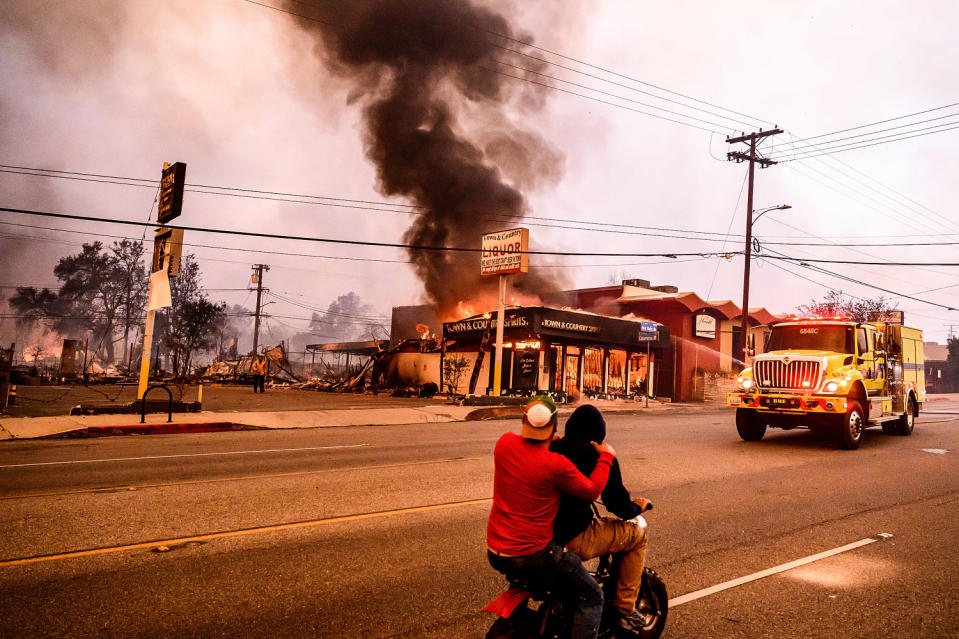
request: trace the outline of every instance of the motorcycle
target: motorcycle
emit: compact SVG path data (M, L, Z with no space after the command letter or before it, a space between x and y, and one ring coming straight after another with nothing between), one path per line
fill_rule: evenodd
M483 610L499 616L487 633L485 639L568 639L572 613L549 591L534 587L522 580L506 575L511 587L487 605ZM657 639L663 632L668 612L668 597L665 584L656 572L649 567L645 567L635 607L644 621L642 626L636 633L620 629L614 624L617 614L611 603L616 589L618 568L618 559L614 553L599 557L599 563L595 571L590 571L590 575L599 583L604 593L604 605L598 638L603 639ZM640 515L634 518L638 525L646 527L645 519Z

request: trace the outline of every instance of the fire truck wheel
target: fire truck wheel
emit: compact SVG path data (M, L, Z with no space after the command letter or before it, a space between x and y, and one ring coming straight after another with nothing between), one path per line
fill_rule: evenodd
M759 421L758 416L755 412L747 409L738 408L736 414L736 422L737 430L741 438L745 441L758 441L762 439L767 429L767 425Z
M838 441L839 445L842 449L849 450L857 449L861 443L865 426L865 416L861 405L858 400L851 399L847 401L847 410L842 422L838 430Z
M907 402L905 413L900 418L898 422L895 422L896 427L895 432L897 435L904 436L908 436L913 432L915 420L915 403L912 397L910 396Z

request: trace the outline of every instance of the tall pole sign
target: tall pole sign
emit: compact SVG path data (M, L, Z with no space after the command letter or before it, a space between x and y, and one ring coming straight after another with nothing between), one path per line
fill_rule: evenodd
M179 272L183 238L183 230L164 226L181 214L186 164L178 162L173 165L164 162L158 204L158 227L155 234L146 320L144 330L140 372L137 396L141 401L148 387L156 309L172 306L169 277L175 277Z
M505 321L505 298L507 278L508 274L528 272L528 250L529 230L524 228L519 228L482 235L481 276L499 276L499 287L498 310L496 320L496 339L492 396L500 396L502 388L502 360L503 336Z

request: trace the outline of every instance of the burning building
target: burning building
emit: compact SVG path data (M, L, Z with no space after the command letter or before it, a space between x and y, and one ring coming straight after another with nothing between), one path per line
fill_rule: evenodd
M545 391L562 400L579 397L623 398L641 396L653 388L652 381L655 377L655 364L669 345L669 329L652 321L619 318L572 310L535 306L513 308L505 310L503 355L500 384L504 395L531 395ZM461 394L487 394L494 385L494 369L492 359L495 349L496 317L485 314L443 324L444 349L440 369L449 372L448 360L466 359L469 374L454 382L444 375L449 392Z

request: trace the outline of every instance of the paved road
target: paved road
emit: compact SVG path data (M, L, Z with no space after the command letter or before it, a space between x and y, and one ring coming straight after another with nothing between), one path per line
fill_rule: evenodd
M490 451L499 433L518 424L504 421L273 432L268 431L3 443L0 452L0 636L323 637L481 637L492 618L479 610L505 583L485 564L484 531L491 481ZM652 500L650 564L659 570L674 597L887 532L894 537L677 606L670 612L667 637L959 637L959 516L959 415L925 415L908 439L870 430L860 451L844 451L806 431L774 431L758 444L741 442L726 410L689 415L611 416L610 439L619 452L627 484Z

